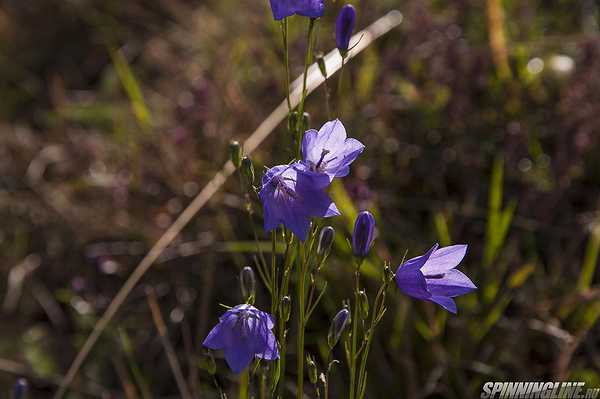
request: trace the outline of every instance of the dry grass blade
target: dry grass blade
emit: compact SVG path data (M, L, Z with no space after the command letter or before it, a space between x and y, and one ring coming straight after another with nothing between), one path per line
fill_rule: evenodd
M147 291L147 301L152 314L152 317L159 335L162 344L165 350L167 357L178 387L180 394L183 399L192 399L190 392L184 377L174 349L168 338L166 325L165 325L157 299L155 291L150 288Z
M71 383L95 344L131 291L147 271L187 224L220 188L234 171L234 165L228 161L215 175L160 238L138 265L113 299L76 356L54 397L56 399L62 398ZM348 53L347 60L351 59L365 49L378 38L397 26L402 22L402 14L397 11L391 11L376 21L364 30L359 32L352 37L350 44L353 48ZM252 153L287 116L288 110L286 101L282 101L280 105L265 119L243 144L246 154ZM325 81L319 70L317 65L313 64L308 70L307 83L307 93L312 92ZM341 68L342 59L336 48L325 56L326 67L329 75L333 74ZM293 90L290 97L292 107L296 107L301 99L302 83L302 75L293 82Z

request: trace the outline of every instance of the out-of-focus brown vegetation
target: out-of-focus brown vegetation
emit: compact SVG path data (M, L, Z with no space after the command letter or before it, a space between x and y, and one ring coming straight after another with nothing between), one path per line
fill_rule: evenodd
M355 1L361 28L393 8L404 13L404 23L346 66L346 93L336 109L350 133L368 146L342 187L334 187L334 199L350 207L374 209L378 217L377 257L398 264L407 250L413 256L434 243L465 242L471 246L463 267L480 288L479 293L459 300L460 316L450 317L437 307L395 295L372 349L368 397L478 397L483 381L571 379L600 386L600 274L595 272L600 243L598 204L600 189L600 60L599 11L594 0L502 1L509 74L499 72L490 44L486 1L365 1ZM0 278L2 308L0 328L0 385L6 393L20 374L30 378L31 398L49 397L101 313L143 255L226 160L228 140L245 138L284 97L280 36L266 0L54 1L8 1L0 6ZM175 351L191 388L205 397L215 396L212 377L203 369L206 359L200 343L222 309L217 305L239 303L237 272L252 261L252 234L244 215L237 182L233 178L164 254L131 295L76 377L72 397L176 397L178 393L146 301L145 286L154 286ZM350 256L342 241L328 266L328 298L308 325L307 348L313 354L321 354L330 318L350 294ZM253 157L257 165L273 165L288 158L290 140L283 125ZM305 21L292 17L290 35L293 76L302 73ZM332 23L341 2L327 2L327 14L320 23L318 47L325 52L334 47ZM306 102L314 128L326 121L324 88L318 89ZM332 397L340 397L347 377L341 366L333 375ZM234 391L236 380L218 360L221 386ZM334 222L340 238L348 234L349 214ZM259 290L258 305L267 304L267 292Z

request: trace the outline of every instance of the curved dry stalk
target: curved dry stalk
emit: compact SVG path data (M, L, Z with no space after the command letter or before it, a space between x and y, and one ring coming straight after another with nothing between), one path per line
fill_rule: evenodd
M53 399L62 398L97 341L128 296L131 291L162 253L171 243L181 231L223 185L236 169L229 160L215 175L159 239L137 266L113 299L105 312L95 325L91 333L76 356ZM361 52L379 37L385 34L402 22L403 16L399 11L391 11L366 28L353 36L350 43L353 47L346 57L346 62ZM288 115L288 109L287 100L283 100L277 107L258 127L243 144L244 152L249 155L261 144ZM324 82L324 78L315 62L308 69L307 82L306 86L308 95ZM329 77L338 71L342 64L342 58L336 48L324 57ZM290 98L292 109L299 105L302 95L302 86L303 76L301 75L293 83Z

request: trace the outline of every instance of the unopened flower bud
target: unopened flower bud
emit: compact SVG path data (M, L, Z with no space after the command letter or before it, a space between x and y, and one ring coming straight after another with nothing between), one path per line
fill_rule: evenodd
M326 226L321 229L317 249L317 255L324 257L328 256L331 250L334 241L335 235L335 229L331 226Z
M328 78L325 60L324 56L322 52L319 52L316 56L317 64L321 73L324 78Z
M344 308L338 312L333 319L329 330L327 339L328 345L332 350L338 342L347 325L350 323L350 311L346 308Z
M308 112L304 112L302 116L302 122L301 131L303 132L309 129L311 119L310 115Z
M316 384L318 379L318 371L317 366L312 357L313 356L307 355L307 365L309 373L308 372L309 379L312 384Z
M336 45L344 57L348 51L350 39L352 35L354 28L356 17L356 12L354 7L349 4L345 4L341 9L337 17L336 22Z
M368 211L361 211L357 217L355 223L352 238L352 244L353 252L356 257L363 258L367 256L373 241L374 236L375 220L372 214Z
M284 321L286 322L289 320L291 313L291 298L288 296L284 296L282 299L282 305L281 303L282 309L282 316Z
M28 386L27 380L24 378L19 378L15 384L13 388L13 394L12 399L20 399L24 398L24 396L27 390Z
M242 149L240 144L238 141L232 140L229 145L229 149L230 159L234 165L236 169L240 167L241 163L242 153Z
M254 166L252 160L248 157L246 156L242 158L241 164L241 168L242 172L246 179L248 183L248 184L252 185L254 181L255 177Z
M242 269L240 276L240 283L242 295L245 300L249 298L253 298L255 296L256 282L255 276L254 272L252 268L247 266Z
M288 131L293 133L294 132L295 132L298 125L298 117L299 115L297 111L293 111L289 114L288 119Z
M369 303L367 295L365 291L361 290L359 293L360 311L361 309L362 317L363 319L367 317L369 313Z

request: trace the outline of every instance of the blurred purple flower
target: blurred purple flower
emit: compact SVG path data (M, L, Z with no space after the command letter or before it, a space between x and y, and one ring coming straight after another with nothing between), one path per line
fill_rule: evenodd
M417 299L428 300L437 303L445 309L456 314L457 310L456 304L452 298L472 292L477 288L465 274L455 269L465 256L468 245L454 245L438 249L438 244L435 244L428 252L423 255L411 259L399 266L395 276L397 285L403 293Z
M354 7L349 4L345 4L341 9L337 17L336 22L336 42L337 48L341 51L345 52L348 50L350 39L352 35L354 29L356 17L356 12Z
M328 180L326 175L309 175L301 172L294 165L277 165L267 170L262 180L262 187L259 194L264 210L264 229L268 232L282 224L296 234L300 240L304 241L308 235L311 217L330 217L340 215L339 211L328 195L322 189L327 186Z
M219 318L219 322L210 332L202 344L213 350L223 349L226 362L232 371L237 374L244 370L256 357L265 360L274 360L279 358L278 346L275 336L272 331L274 327L274 319L269 313L263 312L249 304L242 304L232 308Z
M352 248L355 256L363 258L367 256L372 244L374 237L375 220L373 215L368 211L361 211L358 215L355 221L354 230L352 236Z
M302 143L302 147L303 161L296 164L302 171L315 175L326 174L329 178L327 184L335 177L343 177L349 174L349 166L362 152L365 147L361 142L353 138L347 138L347 133L341 121L338 119L324 123L319 131L312 129L305 132Z
M314 18L317 18L322 16L324 12L324 0L270 0L272 12L275 20L280 20L286 17L296 14L303 16Z

